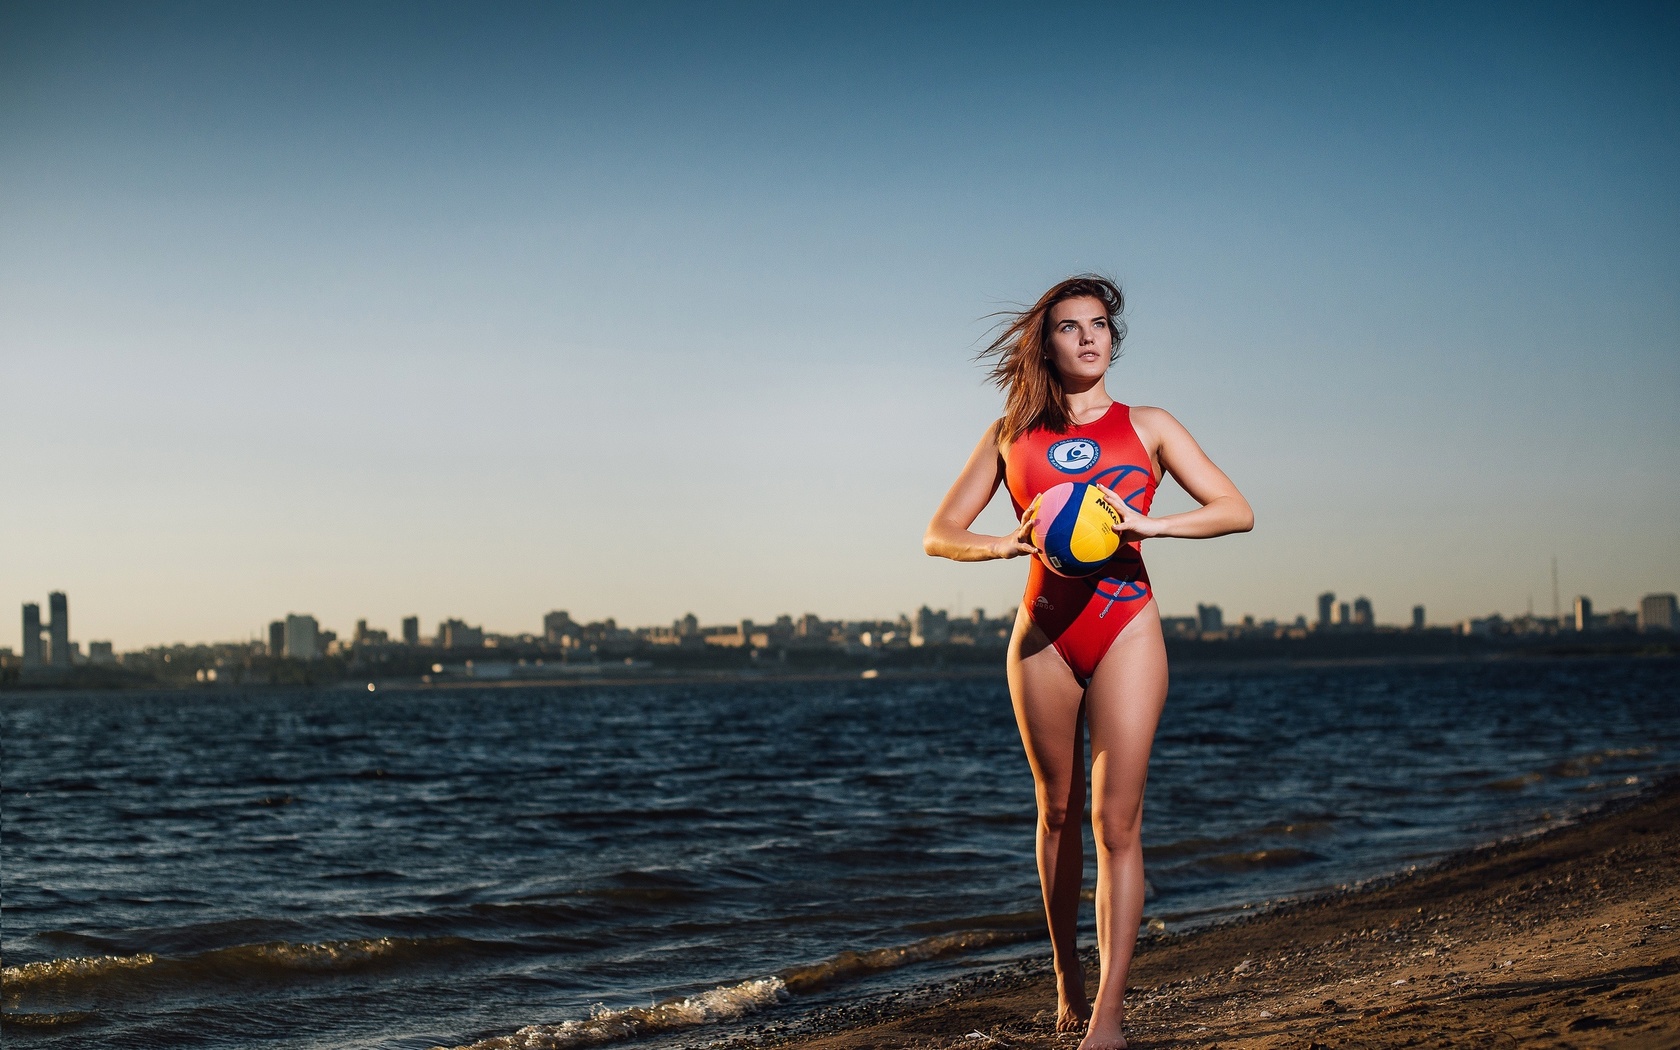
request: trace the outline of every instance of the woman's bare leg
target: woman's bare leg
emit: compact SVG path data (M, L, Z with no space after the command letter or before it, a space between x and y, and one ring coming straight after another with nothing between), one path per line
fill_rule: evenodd
M1084 691L1059 653L1024 612L1018 615L1007 663L1008 679L1018 726L1035 781L1038 816L1036 840L1038 869L1051 940L1058 991L1057 1031L1079 1031L1085 1028L1090 1012L1076 946L1077 921L1083 872L1082 827L1086 788L1083 739L1082 708Z
M1099 988L1082 1050L1126 1046L1123 1034L1125 988L1144 905L1145 887L1140 832L1147 767L1156 727L1166 698L1168 679L1167 664L1158 611L1152 601L1122 632L1099 663L1086 692L1086 715L1091 735L1093 819L1098 865L1095 899L1100 963Z

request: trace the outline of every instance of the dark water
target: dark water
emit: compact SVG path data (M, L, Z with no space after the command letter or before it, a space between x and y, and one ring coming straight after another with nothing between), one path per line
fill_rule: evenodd
M1046 950L1037 906L1030 779L1001 681L876 682L419 692L6 696L0 704L4 749L4 1002L7 1046L282 1047L580 1046L650 1032L698 1041L721 1031L695 1023L782 1013ZM1587 660L1180 674L1154 752L1145 828L1153 917L1177 929L1264 900L1369 877L1576 814L1680 767L1680 692L1673 660Z

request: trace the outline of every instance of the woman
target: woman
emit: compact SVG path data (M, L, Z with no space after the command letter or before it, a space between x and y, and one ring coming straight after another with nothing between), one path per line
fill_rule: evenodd
M1120 551L1093 576L1072 579L1053 574L1035 556L1007 656L1007 675L1017 721L1035 781L1038 815L1037 860L1058 985L1057 1031L1086 1029L1080 1050L1123 1046L1124 992L1145 898L1140 826L1149 753L1169 681L1158 612L1138 546L1150 537L1205 538L1250 530L1254 519L1246 500L1179 422L1163 409L1117 404L1104 386L1124 333L1122 292L1105 277L1081 275L1059 283L1009 323L982 356L995 360L990 376L1007 393L1004 416L988 428L928 527L924 544L928 554L968 562L1032 555L1033 500L1062 481L1092 481L1119 515ZM1091 749L1092 816L1098 863L1095 903L1101 974L1095 1003L1088 1002L1075 943L1083 864L1081 825L1086 794L1083 731L1088 725ZM1000 484L1006 484L1020 524L1010 535L988 537L969 530ZM1165 470L1202 506L1189 512L1153 518L1147 512Z

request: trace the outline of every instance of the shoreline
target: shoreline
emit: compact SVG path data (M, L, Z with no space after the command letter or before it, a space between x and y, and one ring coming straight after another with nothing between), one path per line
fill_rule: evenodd
M0 696L99 694L191 693L209 695L303 691L332 691L373 692L430 692L460 690L568 689L593 686L634 687L665 685L770 684L943 681L1003 679L1002 654L997 663L917 667L892 667L785 671L751 668L708 670L673 669L663 672L639 668L628 671L610 663L600 665L601 669L550 677L454 678L429 682L413 678L353 678L315 683L228 682L167 684L149 683L97 686L71 682L35 682L0 686ZM1220 659L1179 658L1172 661L1173 676L1194 677L1210 674L1257 674L1367 667L1417 667L1601 660L1677 660L1675 652L1492 650L1456 653L1325 656L1278 656Z
M1431 865L1308 898L1280 902L1214 926L1140 939L1128 988L1127 1036L1131 1047L1242 1048L1384 1048L1410 1046L1534 1047L1680 1047L1680 778L1567 825L1458 853ZM712 1046L771 1046L817 1050L1074 1047L1078 1041L1053 1033L1055 995L1046 958L823 1010L785 1021L769 1019L718 1035ZM1088 985L1094 993L1095 951L1085 951Z

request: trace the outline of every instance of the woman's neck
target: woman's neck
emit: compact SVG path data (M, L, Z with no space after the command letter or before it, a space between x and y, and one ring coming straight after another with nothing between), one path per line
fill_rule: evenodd
M1064 391L1064 403L1071 422L1082 425L1090 422L1105 412L1115 401L1108 394L1100 378L1084 390L1074 390L1068 389Z

